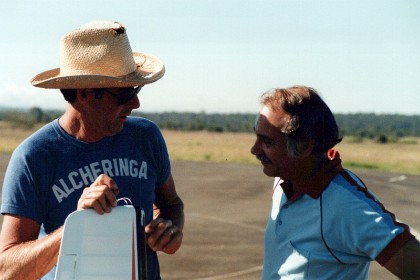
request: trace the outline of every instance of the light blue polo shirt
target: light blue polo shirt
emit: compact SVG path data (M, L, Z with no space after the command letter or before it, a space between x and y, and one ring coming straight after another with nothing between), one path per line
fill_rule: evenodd
M370 261L376 260L382 265L407 241L414 237L409 231L408 226L397 223L393 217L355 175L341 167L341 161L337 152L337 158L333 159L321 170L312 179L307 185L299 187L303 192L290 194L291 185L277 177L274 182L272 207L266 230L262 279L367 279Z

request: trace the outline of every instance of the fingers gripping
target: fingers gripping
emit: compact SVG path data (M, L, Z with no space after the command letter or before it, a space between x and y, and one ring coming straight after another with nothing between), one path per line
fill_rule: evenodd
M183 235L177 226L173 225L171 220L165 220L161 218L152 221L146 228L146 233L148 236L147 242L150 247L155 251L162 251L169 254L173 254L177 251L181 244Z
M118 193L118 187L113 179L106 175L102 174L92 183L92 185L84 189L81 197L78 202L77 210L84 209L93 208L97 213L102 214L111 212L112 207L116 207L117 203L116 201L116 197Z

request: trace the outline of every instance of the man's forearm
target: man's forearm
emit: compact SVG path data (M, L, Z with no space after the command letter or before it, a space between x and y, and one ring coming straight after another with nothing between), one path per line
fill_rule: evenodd
M184 205L181 199L175 203L171 204L164 207L155 209L155 217L160 217L166 220L171 220L174 225L176 225L182 232L184 225Z
M420 279L420 269L419 265L420 261L420 243L417 239L413 238L405 243L398 252L393 255L390 259L384 266L396 276L401 279L405 279L409 280L414 279Z
M0 254L0 279L5 280L11 279L16 280L23 280L38 279L50 271L57 262L62 234L62 228L60 228L44 238L11 246Z
M180 231L182 231L183 230L185 217L184 216L184 208L183 204L178 204L176 205L172 205L171 210L170 208L169 213L165 213L165 216L169 216L168 217L172 222L173 224L177 226Z

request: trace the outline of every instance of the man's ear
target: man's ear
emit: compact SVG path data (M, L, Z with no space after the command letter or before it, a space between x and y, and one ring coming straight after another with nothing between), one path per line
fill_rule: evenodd
M299 145L300 156L303 157L307 157L311 155L312 155L313 150L315 145L314 140L309 140L305 142L301 142Z

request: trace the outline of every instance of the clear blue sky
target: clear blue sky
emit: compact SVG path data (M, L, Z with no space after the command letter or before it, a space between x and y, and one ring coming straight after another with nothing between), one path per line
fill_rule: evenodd
M2 1L0 8L2 27L0 42L0 105L27 108L36 106L46 109L64 109L66 105L58 91L34 88L29 83L30 79L38 73L59 66L59 40L63 35L88 22L100 19L120 21L126 27L133 51L147 52L158 56L166 65L166 74L161 80L144 88L140 96L143 110L149 112L179 111L221 113L241 112L252 113L259 109L258 98L263 91L275 87L286 87L298 84L312 86L318 90L335 113L373 112L380 113L420 114L420 1L414 0L329 0L325 1L301 0L159 0L139 1L78 0L32 1Z

